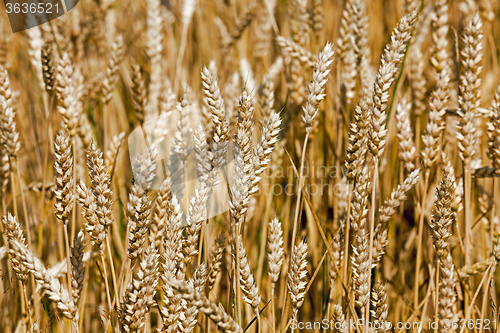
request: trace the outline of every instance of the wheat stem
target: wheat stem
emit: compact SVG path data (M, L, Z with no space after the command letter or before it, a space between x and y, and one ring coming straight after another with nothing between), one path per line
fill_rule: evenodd
M376 201L376 193L378 186L379 179L378 164L378 158L374 157L373 159L374 163L373 183L372 187L371 206L370 205L371 212L370 216L369 237L369 254L368 258L369 268L367 269L371 270L373 261L373 241L375 237L374 232L375 219ZM370 309L370 303L369 300L365 306L365 332L368 332L368 325ZM371 282L371 273L368 277L368 292L367 299L370 300Z
M107 272L104 255L102 252L100 255L103 269L103 275L102 277L105 283L106 294L108 302L109 311L110 315L113 311L112 300L110 294L110 288L109 288ZM110 322L112 323L112 319L110 316L109 320L104 326L107 327Z
M67 224L66 223L63 225L64 231L64 236L66 251L66 260L67 268L68 290L71 290L72 280L72 276L70 266L71 268L71 258L70 260L71 254L68 236ZM73 301L73 296L71 292L70 291L69 296L71 301Z
M424 226L424 219L426 208L426 203L427 191L429 179L430 174L429 169L427 169L424 178L424 185L422 195L421 205L419 213L418 231L417 248L417 252L415 270L414 300L414 308L415 310L418 303L419 296L418 294L419 288L419 274L422 257L422 245Z
M109 257L111 273L114 287L115 298L114 300L115 304L118 304L119 299L118 294L118 288L116 276L115 272L113 256L112 256L110 243L109 239L109 235L106 235L106 241L107 253Z

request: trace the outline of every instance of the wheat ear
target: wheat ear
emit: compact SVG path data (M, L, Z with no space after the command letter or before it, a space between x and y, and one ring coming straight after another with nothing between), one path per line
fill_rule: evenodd
M139 65L134 62L131 66L131 78L133 85L131 90L132 92L133 105L136 115L136 120L141 124L144 122L147 102L146 97L146 91L143 78L142 77L141 69Z
M105 154L105 165L107 166L109 174L110 174L110 179L112 179L114 174L115 169L118 155L123 144L125 139L125 132L121 132L113 137L109 146Z
M368 145L369 133L370 129L371 105L369 98L365 96L366 97L362 97L359 103L354 110L354 121L351 125L349 133L349 142L346 157L345 164L347 171L346 176L353 181L362 169L365 162Z
M81 180L76 191L79 193L79 202L84 210L82 212L87 221L84 226L86 230L91 236L91 241L103 254L104 246L104 242L108 228L112 223L112 213L111 209L112 203L112 192L110 188L110 181L108 172L104 164L101 150L96 147L95 143L92 143L87 152L87 164L91 181L91 188L88 189Z
M353 267L353 275L352 279L355 298L355 303L361 310L362 316L365 317L365 308L368 304L370 293L370 265L368 252L369 250L369 245L368 236L364 228L359 230L353 247L352 263Z
M495 256L493 255L482 261L477 262L472 265L466 265L459 269L458 272L459 276L463 279L467 279L475 275L481 274L487 271L487 270L493 262L495 260L496 260Z
M386 288L385 284L379 281L373 286L372 297L372 307L375 309L371 311L372 315L373 324L375 328L375 333L384 333L390 331L390 327L388 327L387 319L388 313L388 309Z
M333 306L334 310L334 319L336 324L338 323L339 328L338 331L340 333L348 333L349 331L347 322L346 322L344 313L340 304L336 304Z
M31 252L23 243L13 238L10 242L11 253L32 273L35 279L40 285L43 291L48 295L49 299L55 303L58 309L67 319L78 319L78 313L77 308L74 303L70 298L68 291L63 287L55 277L50 274L38 258L34 255Z
M407 170L411 172L416 167L414 162L416 154L416 149L413 142L413 133L410 122L410 115L411 105L406 98L402 98L404 99L397 105L396 110L396 124L398 131L397 135L398 141L398 155L399 159L403 162L404 166Z
M76 305L80 297L83 287L83 282L85 273L83 264L84 260L85 240L83 231L80 231L77 235L74 240L73 248L71 250L72 255L71 258L71 271L72 281L71 283L73 300Z
M16 241L26 246L26 242L23 233L22 229L16 218L9 213L3 217L2 222L4 226L4 231L6 234L8 242ZM22 281L27 281L29 271L27 266L25 266L23 262L17 258L15 253L13 249L9 250L10 257L9 257L12 267L17 278Z
M177 291L182 294L183 299L191 305L195 306L202 312L208 316L223 332L230 333L243 333L242 328L226 313L224 309L215 303L210 301L201 293L191 286L189 286L186 282L182 282L173 280L168 283Z
M449 87L449 76L447 70L445 69L438 74L436 76L437 83L435 91L432 92L429 106L430 110L425 132L425 134L421 137L424 144L424 149L422 152L423 161L426 168L430 168L439 156L441 138L445 123L443 118L446 112L446 108L447 104Z
M142 330L146 322L146 319L151 307L155 304L154 297L156 293L156 287L158 283L158 260L159 256L155 248L152 246L146 249L144 259L140 262L140 266L136 277L134 277L127 287L123 300L118 309L119 322L121 331L126 332L136 332Z
M295 246L290 262L290 266L288 270L287 280L288 292L292 308L293 318L297 318L298 309L302 306L304 300L306 283L304 280L307 274L307 255L308 245L304 240Z
M45 89L49 95L52 95L55 87L56 76L55 73L56 67L55 54L53 48L53 44L50 40L43 45L41 52L41 59L43 76L45 87Z
M209 190L203 182L199 186L195 187L195 194L191 197L188 210L189 212L187 219L187 225L183 248L184 256L184 264L187 266L198 253L198 247L197 245L202 224L206 217L206 213Z
M243 241L240 235L238 235L237 245L239 248L239 258L240 263L239 267L240 271L240 281L244 296L244 301L252 307L254 311L256 316L259 316L259 306L261 299L258 288L255 281L253 274L251 271L246 252L245 246L243 245Z
M482 23L478 13L471 14L465 23L462 39L464 45L461 53L462 59L463 70L460 77L460 84L459 109L458 113L460 118L456 135L458 142L459 154L464 164L464 186L465 198L464 213L465 217L464 238L465 264L470 264L471 260L471 235L473 219L472 213L471 182L471 161L476 154L475 147L475 143L476 139L474 133L476 128L474 124L477 109L480 103L481 92L479 88L481 84L481 80L480 75L482 68L480 64L482 59Z
M56 200L55 207L56 211L55 216L63 221L64 225L68 223L68 217L72 209L73 203L73 195L72 191L73 185L73 157L71 151L71 143L69 138L65 137L63 133L56 136L54 143L55 153L55 178L56 188L54 192Z
M366 166L363 167L361 172L357 175L356 184L353 191L352 208L351 214L352 218L351 227L354 232L358 232L359 230L364 228L366 224L366 220L368 213L367 204L368 206L368 192L370 185L370 169Z
M492 162L492 164L495 168L500 169L500 87L498 87L493 100L489 118L487 123L488 143L489 147L488 156Z
M272 111L266 124L262 130L260 141L253 149L253 159L252 157L254 173L250 175L250 194L255 194L258 190L258 186L262 175L268 166L271 160L271 155L278 141L278 136L280 132L280 127L282 123L282 119L278 113Z
M432 37L433 43L432 48L431 63L436 69L438 73L444 70L449 70L450 57L448 47L449 47L448 36L449 27L448 22L448 0L439 0L435 2L434 8L434 12L432 16L432 24L433 28Z
M128 233L128 256L132 261L140 257L151 224L150 216L152 204L148 196L147 191L150 187L152 182L156 175L156 150L154 147L144 155L139 156L134 163L134 183L129 194L129 201L127 205L128 225L129 230Z
M74 68L67 53L64 53L57 67L57 72L56 77L57 81L56 90L56 95L59 101L61 102L57 109L62 116L69 133L73 137L77 132L78 124L80 115L79 114L79 109L75 86L73 79L74 72Z
M439 260L445 259L450 250L448 240L451 235L451 227L456 221L456 212L453 211L452 206L454 198L453 182L448 174L444 174L436 189L436 199L432 214L432 219L430 225L435 249Z
M386 109L388 105L390 88L398 73L405 54L412 30L417 18L417 12L416 10L401 19L391 36L391 43L387 45L384 51L381 64L375 80L373 95L373 105L371 123L372 129L370 132L370 148L373 155L379 159L385 148L387 131L385 127L387 118Z
M391 193L391 197L384 202L384 206L380 208L380 212L379 221L382 223L387 223L391 217L395 213L395 209L406 199L406 195L409 190L416 184L419 178L420 174L420 169L417 169L410 173L403 183L401 184Z
M205 261L198 266L193 275L193 277L188 283L192 284L195 291L201 294L205 294L205 288L208 276L208 270ZM190 333L192 332L197 323L197 319L199 311L199 308L194 304L189 304L185 310L185 318L181 325L183 332Z
M310 67L314 67L316 60L315 56L306 49L294 42L281 36L277 36L276 39L278 44L283 50L286 54L292 57L297 59L306 65Z
M202 72L203 90L205 94L207 103L210 109L212 115L212 119L215 127L213 135L214 144L212 146L212 151L213 155L212 160L212 164L213 168L220 169L225 165L228 146L228 139L229 125L227 120L224 101L221 96L219 85L215 73L212 73L205 67Z
M456 294L455 289L456 279L453 262L450 254L448 253L441 261L440 279L439 286L438 311L439 327L450 327L450 324L458 320L458 313L456 303Z
M307 133L310 131L314 120L318 112L320 101L324 99L326 95L324 93L324 87L327 81L327 78L330 71L329 68L333 60L334 54L333 45L328 42L322 51L318 56L318 59L315 64L315 68L312 80L308 87L307 96L307 101L303 109L303 120L305 124Z
M211 291L215 284L217 276L221 269L222 261L221 263L223 253L225 248L225 236L222 232L217 238L213 246L210 254L208 268L209 266L209 272L207 284L208 286L208 290Z
M113 92L115 88L118 81L118 74L119 66L123 58L124 47L123 44L123 38L121 35L117 35L113 43L111 48L111 52L106 69L105 77L103 81L102 88L102 102L104 105L108 104L111 100L113 96Z
M13 158L17 157L20 147L19 134L16 129L15 112L12 105L12 97L10 85L10 82L7 71L2 67L0 67L0 94L2 98L0 100L2 112L0 114L0 141L3 145L8 155Z
M182 248L182 231L181 227L182 219L182 213L181 208L175 196L170 194L171 198L166 201L162 201L162 205L157 207L166 213L162 216L165 220L163 244L164 250L162 254L163 259L162 266L162 272L160 276L164 293L163 303L160 308L164 321L163 330L167 332L175 332L177 328L182 322L181 316L183 312L182 302L181 296L171 288L168 282L173 280L183 274L181 266L183 257ZM163 195L163 189L159 195ZM157 215L156 210L154 216Z

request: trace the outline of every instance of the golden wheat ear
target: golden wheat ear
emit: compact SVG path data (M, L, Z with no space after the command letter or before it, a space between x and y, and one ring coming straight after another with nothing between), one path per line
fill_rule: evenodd
M232 317L230 317L222 307L213 302L208 300L205 296L187 283L174 280L168 282L172 288L181 294L183 299L190 305L196 306L198 310L202 312L206 315L218 326L221 331L228 333L243 333L242 328L235 321Z

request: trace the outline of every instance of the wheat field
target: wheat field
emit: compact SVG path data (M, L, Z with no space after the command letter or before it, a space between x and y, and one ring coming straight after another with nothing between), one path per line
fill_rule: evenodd
M496 0L81 0L76 7L60 18L14 34L3 6L0 27L0 164L1 230L0 251L0 332L338 332L342 333L395 332L499 332L500 276L495 270L500 257L500 2Z

